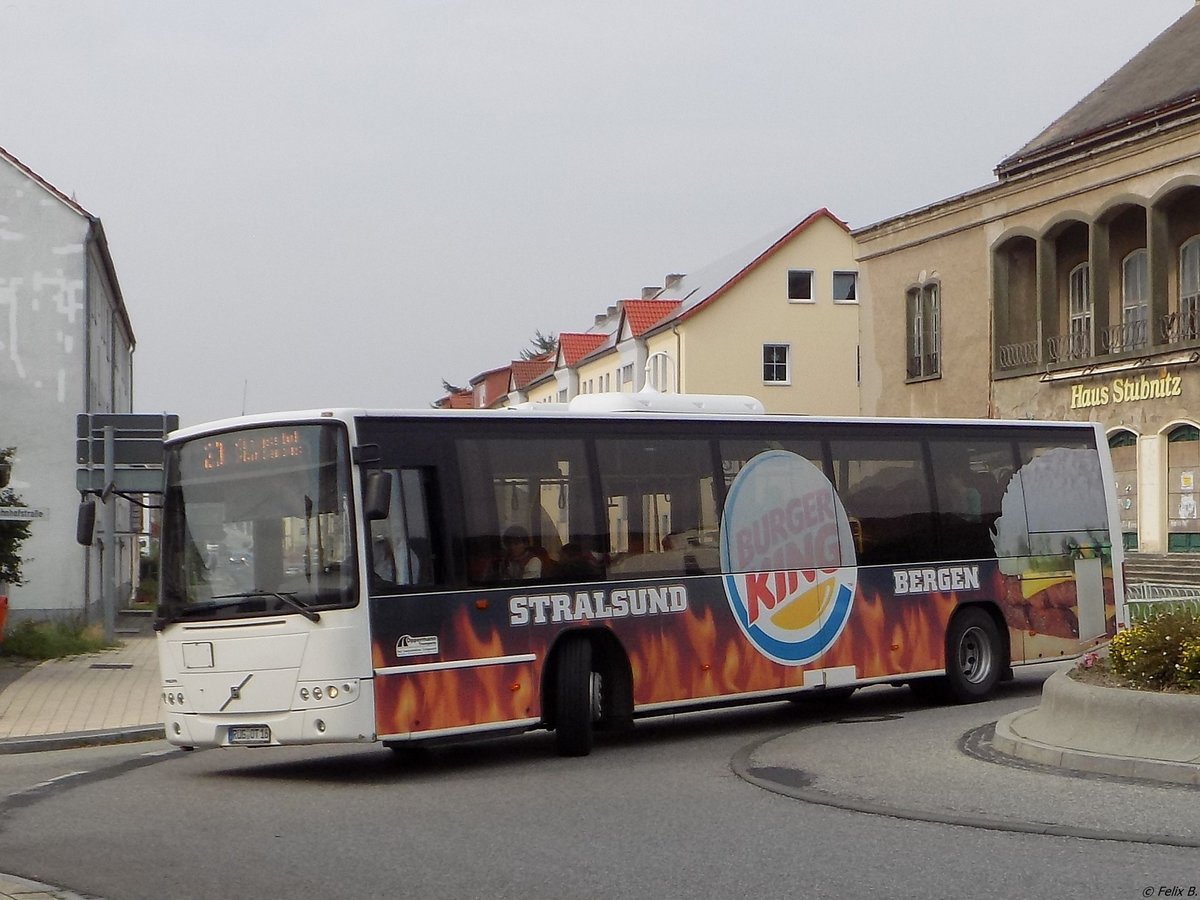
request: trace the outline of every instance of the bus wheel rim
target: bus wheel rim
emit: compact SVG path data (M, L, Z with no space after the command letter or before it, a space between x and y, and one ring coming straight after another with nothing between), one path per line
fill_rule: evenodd
M967 681L976 685L986 680L992 670L992 650L991 643L983 629L973 625L964 632L959 643L958 654L959 670Z

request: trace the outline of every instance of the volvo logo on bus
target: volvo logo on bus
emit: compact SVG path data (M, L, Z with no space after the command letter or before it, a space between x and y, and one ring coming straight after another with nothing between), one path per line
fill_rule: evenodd
M767 657L784 665L803 665L819 657L837 640L849 619L857 580L856 558L852 531L844 507L821 469L790 451L774 450L757 455L742 468L729 489L721 526L721 559L725 592L732 611L746 637Z

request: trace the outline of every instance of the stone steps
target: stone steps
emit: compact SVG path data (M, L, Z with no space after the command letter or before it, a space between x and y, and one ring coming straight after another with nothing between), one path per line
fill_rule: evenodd
M1160 555L1128 553L1125 558L1125 575L1127 585L1144 582L1171 584L1186 584L1200 587L1200 554L1176 554Z

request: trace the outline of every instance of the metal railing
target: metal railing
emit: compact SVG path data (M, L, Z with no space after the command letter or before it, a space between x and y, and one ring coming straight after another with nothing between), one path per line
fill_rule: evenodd
M1121 353L1144 348L1148 346L1148 335L1147 321L1143 319L1137 319L1117 324L1100 331L1100 344L1108 353Z
M1160 327L1164 343L1170 345L1194 341L1200 338L1200 317L1195 310L1187 309L1161 316Z
M1034 340L1011 344L1002 345L997 348L1000 368L1005 369L1034 365L1040 362L1038 351L1038 342Z
M1148 620L1161 613L1170 612L1186 612L1200 617L1200 586L1177 584L1144 582L1128 585L1126 590L1127 621L1132 624Z

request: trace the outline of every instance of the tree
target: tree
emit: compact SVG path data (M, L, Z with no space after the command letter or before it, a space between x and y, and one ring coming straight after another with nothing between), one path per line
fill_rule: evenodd
M532 346L521 351L521 359L528 360L548 355L556 355L558 347L558 341L556 336L552 334L543 334L540 330L536 330L534 338L530 342Z
M468 389L466 389L453 384L443 377L442 382L443 391L447 394L455 394L462 393Z
M0 520L0 583L19 585L24 584L21 570L22 560L20 553L21 546L30 536L30 524L25 521ZM11 447L0 450L0 508L11 507L27 507L20 497L7 485L16 448Z

